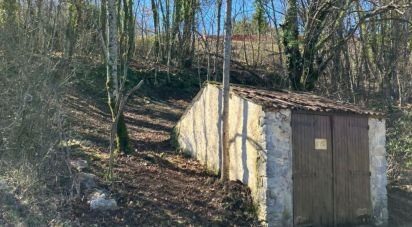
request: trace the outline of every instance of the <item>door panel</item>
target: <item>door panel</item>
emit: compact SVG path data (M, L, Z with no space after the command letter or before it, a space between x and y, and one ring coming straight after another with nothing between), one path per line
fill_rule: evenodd
M333 204L332 163L331 122L329 116L325 116L293 113L292 118L293 166L294 222L295 226L313 225L314 226L327 226L333 224Z
M337 226L353 226L357 224L369 222L371 211L370 190L369 154L368 139L368 121L366 117L343 115L339 116L325 115L316 115L297 113L292 113L293 173L294 226L333 226L336 222Z
M335 187L335 199L336 221L339 224L353 224L367 222L371 212L370 193L369 159L368 136L368 121L366 117L333 116L333 121L333 147L334 157Z

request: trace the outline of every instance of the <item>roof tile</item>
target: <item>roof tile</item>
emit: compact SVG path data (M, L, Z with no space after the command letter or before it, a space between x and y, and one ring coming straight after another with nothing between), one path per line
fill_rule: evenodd
M340 112L374 116L383 116L381 112L370 111L359 106L341 101L337 101L305 92L293 92L285 90L276 90L276 91L260 89L245 86L235 85L231 85L231 91L241 97L263 106L264 108L273 109L286 109L301 110L321 112ZM209 84L220 86L222 84L213 82Z

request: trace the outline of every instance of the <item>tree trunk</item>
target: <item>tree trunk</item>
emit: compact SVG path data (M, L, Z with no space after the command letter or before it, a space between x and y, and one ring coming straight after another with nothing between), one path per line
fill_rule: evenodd
M271 0L271 4L273 11L273 21L275 30L277 45L278 43L279 59L280 64L284 69L283 64L283 53L281 40L280 38L281 36L278 28L278 24L276 16L276 12L275 7L274 0Z
M129 141L129 139L127 127L125 121L124 114L122 113L120 113L119 122L118 120L117 127L117 134L116 139L117 149L122 152L127 154L131 152Z
M214 60L213 72L214 78L212 78L216 81L218 77L216 67L216 58L219 54L220 38L220 28L221 16L222 0L217 0L216 4L217 10L217 34L215 55L213 60Z
M288 6L283 27L284 34L283 41L285 48L285 52L287 56L287 64L288 74L292 89L297 90L301 90L302 88L301 80L302 72L302 59L301 54L299 48L299 36L298 38L299 33L298 29L297 6L296 0L288 0Z
M170 12L170 0L166 0L165 6L166 8L166 13L164 21L165 25L166 41L165 40L166 45L167 57L167 82L169 83L171 82L170 73L170 63L172 43L171 40L171 35Z
M156 0L151 0L151 3L153 15L153 19L155 34L154 52L156 60L156 62L159 58L160 52L159 29L159 17L157 9L157 5L155 1Z
M124 120L123 114L119 113L118 105L119 97L122 91L120 91L120 87L117 64L118 64L118 45L117 13L116 0L107 0L107 23L106 21L107 29L106 33L107 35L107 48L106 52L107 58L107 72L106 87L108 95L108 104L111 111L112 121L112 127L116 127L112 131L116 132L116 148L111 146L111 153L116 152L122 152L126 153L130 150L128 146L129 140L126 127ZM117 115L119 115L119 119L115 120Z
M223 96L222 121L222 129L223 137L221 146L222 148L222 167L221 180L226 182L229 178L230 163L229 144L229 111L229 95L230 87L229 89L230 75L231 49L231 38L232 28L231 23L232 0L226 0L226 14L225 25L224 48L223 71Z
M106 83L108 94L108 98L109 106L111 109L113 119L116 114L116 110L114 108L114 103L117 99L119 94L118 71L117 65L118 59L118 44L117 29L116 0L107 0L107 23L106 21L107 27L107 32L106 30L107 38L107 79Z

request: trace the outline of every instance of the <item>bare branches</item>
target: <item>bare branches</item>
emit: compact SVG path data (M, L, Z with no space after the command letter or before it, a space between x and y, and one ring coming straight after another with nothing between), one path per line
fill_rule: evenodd
M120 95L116 101L116 106L118 105L117 109L117 113L114 120L111 125L110 136L110 151L109 164L109 168L106 176L110 181L113 177L113 166L115 154L115 139L117 132L120 118L123 113L125 105L127 102L128 98L142 86L144 82L142 79L138 84L131 89L126 95Z

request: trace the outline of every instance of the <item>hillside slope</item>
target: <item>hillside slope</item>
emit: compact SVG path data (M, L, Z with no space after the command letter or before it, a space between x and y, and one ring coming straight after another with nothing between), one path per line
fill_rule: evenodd
M95 224L102 226L174 225L254 226L259 225L255 217L249 190L238 182L231 182L226 185L222 184L217 177L212 175L201 165L196 161L175 152L170 144L170 135L175 124L195 93L182 89L171 88L167 86L157 87L148 85L141 91L131 98L126 109L125 116L134 152L131 156L119 156L115 166L115 179L113 184L109 185L103 181L103 173L107 167L108 133L110 116L105 101L105 94L103 81L97 81L95 85L103 85L94 90L78 87L67 97L67 107L74 132L73 137L75 152L71 159L85 159L91 164L85 171L98 175L100 185L112 193L112 197L117 200L119 208L112 211L91 211L85 199L79 199L74 203L72 217L78 225L87 226Z

